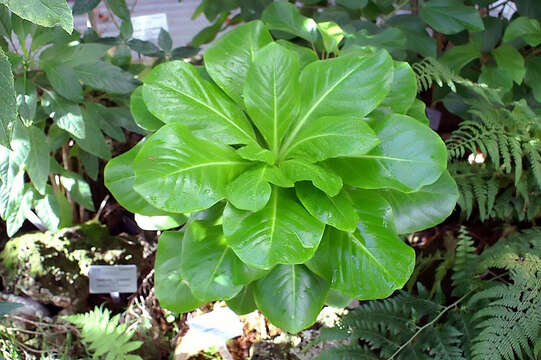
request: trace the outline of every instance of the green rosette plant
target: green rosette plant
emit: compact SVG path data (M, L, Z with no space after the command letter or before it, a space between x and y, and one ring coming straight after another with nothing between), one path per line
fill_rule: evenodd
M177 312L189 311L209 301L224 300L238 313L250 312L257 308L275 325L294 333L312 325L324 304L343 305L353 298L368 299L384 298L403 286L410 276L415 263L415 252L399 238L399 234L414 232L436 225L450 215L458 196L456 186L446 169L447 155L444 143L428 126L423 104L416 99L417 88L415 75L407 63L394 61L386 51L367 48L357 48L339 57L319 61L312 50L281 40L276 42L261 21L253 21L237 27L221 37L204 53L205 68L198 68L179 60L158 65L144 80L144 84L132 95L131 108L137 123L152 133L136 147L110 161L105 170L106 185L121 205L138 215L153 219L184 215L188 222L181 230L165 232L160 236L155 266L156 293L162 306Z

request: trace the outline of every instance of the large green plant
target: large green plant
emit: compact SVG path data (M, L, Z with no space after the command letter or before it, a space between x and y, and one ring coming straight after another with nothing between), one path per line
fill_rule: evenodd
M312 324L324 303L346 298L373 299L388 296L408 280L414 265L414 251L401 241L398 234L420 230L438 224L451 213L457 198L456 186L446 170L446 148L438 135L412 113L417 91L414 73L406 63L394 62L386 51L360 48L336 59L318 60L313 52L286 42L274 42L269 32L259 20L232 29L205 52L205 70L177 60L156 67L144 80L144 85L132 95L132 110L137 122L156 132L131 150L110 161L105 170L105 182L119 203L131 211L146 216L161 216L180 213L190 215L187 225L180 231L166 232L160 237L156 265L156 293L163 306L179 312L188 311L207 301L225 299L238 313L258 308L275 324L291 332L296 332Z

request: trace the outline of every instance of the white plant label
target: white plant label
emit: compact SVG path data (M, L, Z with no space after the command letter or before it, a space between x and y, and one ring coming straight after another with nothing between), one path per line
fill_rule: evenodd
M133 38L142 40L151 41L157 41L159 33L161 29L168 30L167 14L163 13L158 13L156 14L148 15L132 17L133 33Z
M90 293L133 293L137 291L137 269L136 265L91 265L88 273L89 281Z

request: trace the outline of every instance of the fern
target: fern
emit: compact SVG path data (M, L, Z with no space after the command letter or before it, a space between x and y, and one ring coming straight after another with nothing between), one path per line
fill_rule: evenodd
M137 349L142 345L142 341L130 341L133 335L133 331L129 331L127 323L119 324L120 318L120 313L111 318L110 310L96 307L94 310L84 314L65 316L64 319L72 323L81 329L81 334L83 342L87 344L88 349L93 352L93 358L97 359L104 356L106 360L141 360L140 356L128 354L128 353Z
M441 87L446 85L454 92L456 92L456 85L462 85L479 95L488 101L495 102L500 102L500 96L498 90L492 89L485 84L475 83L458 75L450 69L433 58L428 57L423 59L423 60L412 65L412 67L417 76L418 89L421 91L431 88L434 83Z
M430 344L429 353L436 360L463 360L461 345L461 335L463 334L450 324L445 323L435 327L429 327L425 335L429 339L428 343Z
M475 254L475 248L473 244L473 240L464 226L462 226L459 231L458 241L456 250L455 261L453 268L452 282L453 284L453 295L458 297L463 296L472 290L474 286L474 275L477 261L477 257Z

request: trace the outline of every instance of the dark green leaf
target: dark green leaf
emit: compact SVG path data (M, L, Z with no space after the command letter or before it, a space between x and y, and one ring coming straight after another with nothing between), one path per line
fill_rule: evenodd
M417 92L417 78L408 63L394 61L394 67L393 82L391 90L380 106L385 107L389 107L393 112L398 113L405 114L412 105L416 98Z
M233 298L226 302L229 308L239 315L244 315L249 313L257 309L254 298L253 291L253 285L247 285Z
M128 46L133 50L146 56L156 57L159 56L161 52L159 48L151 42L137 39L133 39L128 41Z
M193 57L197 55L201 49L197 47L185 46L181 46L183 47L178 47L172 50L171 53L171 59L174 60L180 60Z
M158 44L162 50L166 52L170 52L172 48L173 44L173 42L169 32L162 28L159 33L158 40Z
M0 94L0 107L3 111L0 111L0 145L7 147L9 147L12 131L15 121L17 121L17 109L13 75L11 71L11 65L1 48L0 50L0 87L2 90Z
M295 5L282 1L278 1L271 4L265 9L262 15L263 22L272 30L278 30L290 33L294 35L302 38L314 44L318 38L317 24L313 19L303 16Z
M85 110L83 110L83 117L85 124L85 138L76 138L74 139L76 142L82 149L91 154L104 159L109 159L111 156L111 152L109 147L99 127L99 119L95 119L92 113Z
M113 94L130 94L138 86L137 82L130 73L126 72L108 62L99 62L82 64L74 68L78 78L86 85L99 90Z
M66 64L62 63L46 63L43 67L46 72L47 78L51 84L54 90L67 99L76 102L83 102L83 90L77 75L73 68Z
M75 0L75 2L72 9L73 15L81 15L89 12L98 6L97 5L102 1L100 0Z
M484 25L478 11L474 7L466 6L459 0L432 0L424 3L419 12L420 17L424 20L434 29L444 34L455 34L466 29L476 32L484 30Z
M113 13L121 19L125 21L130 21L130 12L126 4L126 0L106 0L106 2L109 7Z

